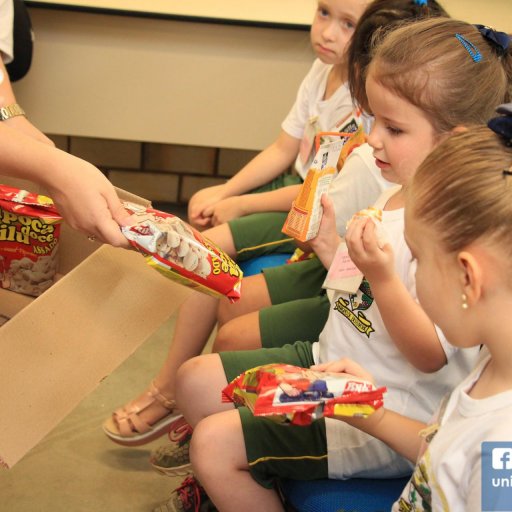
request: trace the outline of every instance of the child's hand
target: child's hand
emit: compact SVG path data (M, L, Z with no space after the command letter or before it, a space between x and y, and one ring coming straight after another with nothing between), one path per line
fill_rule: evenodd
M315 371L319 371L337 373L344 373L372 383L373 383L373 376L357 363L350 359L346 358L342 358L342 359L321 364L311 366L310 369Z
M233 196L221 200L207 210L209 214L211 210L211 222L213 226L216 226L227 222L230 220L241 217L249 213L245 208L244 196Z
M352 219L347 229L345 240L348 248L349 256L370 283L379 280L384 280L388 279L394 275L394 256L391 245L388 243L381 247L379 245L376 234L376 226L370 218L364 217Z
M326 268L330 267L338 246L340 242L340 238L337 232L334 206L327 194L323 194L321 199L323 210L322 218L317 236L309 241L311 247Z
M213 212L213 207L220 201L225 198L225 189L224 185L217 185L215 186L205 188L195 193L189 201L188 210L188 220L191 225L199 229L209 227L211 227L211 219Z

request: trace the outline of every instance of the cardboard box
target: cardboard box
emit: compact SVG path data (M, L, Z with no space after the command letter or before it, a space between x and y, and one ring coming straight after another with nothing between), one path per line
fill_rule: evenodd
M45 436L87 395L107 376L142 344L165 321L170 317L191 290L168 279L149 267L139 253L89 241L87 237L64 224L59 251L59 273L63 276L48 290L36 299L0 288L0 315L8 320L0 328L0 465L9 469ZM0 177L0 182L41 193L40 187L23 181ZM120 190L119 195L123 199L147 205L148 201Z

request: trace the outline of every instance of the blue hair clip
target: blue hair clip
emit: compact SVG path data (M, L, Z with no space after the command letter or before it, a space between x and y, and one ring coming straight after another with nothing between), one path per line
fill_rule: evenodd
M487 26L476 24L474 26L478 29L482 36L497 50L498 54L502 56L506 54L510 45L511 40L510 36L506 33L497 31Z
M499 106L496 110L499 113L504 114L502 115L491 119L488 123L488 127L498 135L502 138L507 146L512 146L512 103L508 103Z
M482 55L476 46L474 45L459 33L456 33L455 36L468 52L471 57L476 64L482 60Z
M420 6L426 6L427 4L427 0L414 0L414 3Z

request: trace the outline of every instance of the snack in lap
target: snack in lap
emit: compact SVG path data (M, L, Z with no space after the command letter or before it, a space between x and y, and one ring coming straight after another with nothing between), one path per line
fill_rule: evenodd
M255 416L263 416L279 423L301 425L309 425L313 421L323 417L346 416L367 417L383 405L383 394L387 388L376 388L372 383L347 374L322 372L279 363L260 366L246 371L232 381L223 391L223 401L247 406Z
M143 253L148 264L166 276L184 285L215 296L225 296L232 302L240 299L240 290L243 273L236 263L218 247L185 222L171 214L131 203L124 203L124 207L132 214L132 224L121 228L123 233L133 246Z
M57 265L57 255L62 219L50 198L13 187L0 184L0 271L1 287L17 292L33 296L38 296L51 286L55 280Z

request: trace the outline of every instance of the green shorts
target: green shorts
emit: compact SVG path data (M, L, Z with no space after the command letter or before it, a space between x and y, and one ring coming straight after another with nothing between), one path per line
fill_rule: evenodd
M292 343L299 338L313 342L318 340L328 318L330 305L326 293L314 297L299 299L265 308L259 311L259 324L262 347L268 348L275 347L280 347L288 343Z
M281 230L286 219L288 212L267 212L253 214L228 221L237 255L237 261L244 261L261 255L277 253L293 253L296 247L293 238L283 234ZM270 183L251 192L260 193L279 189L288 186L303 183L300 177L291 175L281 175Z
M280 425L264 418L257 418L245 407L240 407L239 412L241 420L249 469L253 478L265 488L273 488L277 478L287 478L303 480L328 478L328 468L327 445L325 423L323 419L314 422L309 426ZM308 367L314 364L311 344L307 342L297 342L292 345L287 345L281 348L219 353L228 382L246 370L259 365L279 362L304 367Z
M311 298L320 295L324 292L322 285L325 279L327 272L325 268L318 258L311 259L282 266L272 267L263 269L263 273L271 299L272 305L288 302L297 299Z
M327 272L317 257L306 261L264 269L263 272L272 302L272 306L260 310L259 317L260 336L263 348L278 347L288 343L292 343L298 339L317 341L327 319L329 311L329 301L322 286Z

